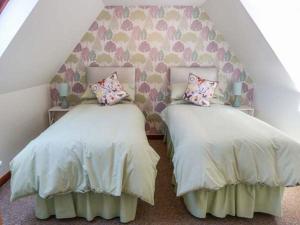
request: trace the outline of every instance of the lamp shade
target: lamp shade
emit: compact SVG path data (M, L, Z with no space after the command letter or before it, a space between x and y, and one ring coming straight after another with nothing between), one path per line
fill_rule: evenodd
M242 93L242 82L235 82L233 85L233 95L240 96Z
M69 95L68 94L69 88L68 83L60 83L59 86L59 94L61 97L65 97Z

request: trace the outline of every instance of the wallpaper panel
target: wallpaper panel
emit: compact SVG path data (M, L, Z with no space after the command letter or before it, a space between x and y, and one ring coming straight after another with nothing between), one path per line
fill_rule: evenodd
M243 81L243 93L242 100L243 104L252 104L253 98L253 84L238 59L231 50L221 34L215 30L207 14L200 7L184 6L172 6L168 7L146 6L131 7L114 6L106 8L102 11L70 55L51 82L51 96L53 104L57 105L59 101L57 84L64 81L69 83L71 92L68 98L72 104L77 104L86 87L86 66L136 66L136 103L143 111L147 119L146 129L148 134L159 134L162 124L159 114L166 107L170 94L168 70L172 66L217 66L219 70L219 87L217 91L219 98L228 101L232 98L231 89L233 82L239 80Z

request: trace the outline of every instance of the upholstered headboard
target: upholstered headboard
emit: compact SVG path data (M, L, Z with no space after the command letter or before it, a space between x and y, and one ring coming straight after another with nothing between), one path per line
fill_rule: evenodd
M218 69L215 67L171 67L170 70L170 74L171 94L171 101L176 101L180 99L182 99L182 97L186 89L188 81L188 77L190 73L192 73L201 77L202 78L213 81L217 81L218 79Z
M125 90L130 96L130 98L134 100L135 98L135 68L133 67L87 67L87 80L88 84L92 84L97 82L108 77L108 76L114 72L117 72L118 78Z
M189 74L192 73L193 73L196 75L198 75L205 79L209 80L214 81L218 80L218 69L215 67L171 67L170 70L170 81L171 85L175 83L187 83Z

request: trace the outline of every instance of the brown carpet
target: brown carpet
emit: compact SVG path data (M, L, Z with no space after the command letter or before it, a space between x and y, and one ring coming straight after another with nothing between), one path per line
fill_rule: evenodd
M238 225L242 224L269 225L273 224L279 225L283 224L290 225L300 224L300 187L296 188L289 188L285 191L283 206L284 216L281 218L276 218L272 216L257 213L253 219L243 219L229 216L224 219L219 219L209 215L207 219L198 219L190 215L186 209L181 199L176 197L171 184L172 171L170 162L166 154L166 148L161 140L152 140L151 144L161 157L158 167L158 175L156 184L155 203L155 208L143 202L139 202L135 221L130 223L130 225L181 225L203 225L207 224L212 225ZM10 193L9 188L9 184L5 184L0 190L0 208L2 213L4 225L52 225L56 224L63 225L85 225L89 224L106 225L119 224L118 219L108 220L97 218L93 222L88 222L83 219L77 219L57 220L53 218L45 221L37 220L34 215L34 201L32 197L28 197L17 201L17 202L10 203L9 199Z

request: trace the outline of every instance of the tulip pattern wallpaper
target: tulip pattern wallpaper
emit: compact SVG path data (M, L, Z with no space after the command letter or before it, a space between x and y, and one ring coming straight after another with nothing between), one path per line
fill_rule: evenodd
M93 23L54 77L51 83L51 97L53 105L57 105L59 101L59 96L57 88L60 82L68 82L70 87L70 94L68 98L72 105L78 104L80 96L84 93L86 86L86 66L134 66L136 70L136 103L144 113L147 120L146 129L148 134L159 134L162 126L159 113L167 106L170 95L169 78L169 68L173 66L215 66L219 68L219 85L217 89L217 94L221 100L228 101L232 98L232 85L234 81L243 81L243 90L242 103L251 105L253 100L253 87L252 82L238 59L230 49L223 37L214 27L205 11L198 7L188 6L172 6L168 7L148 6L129 7L113 6L104 9Z

